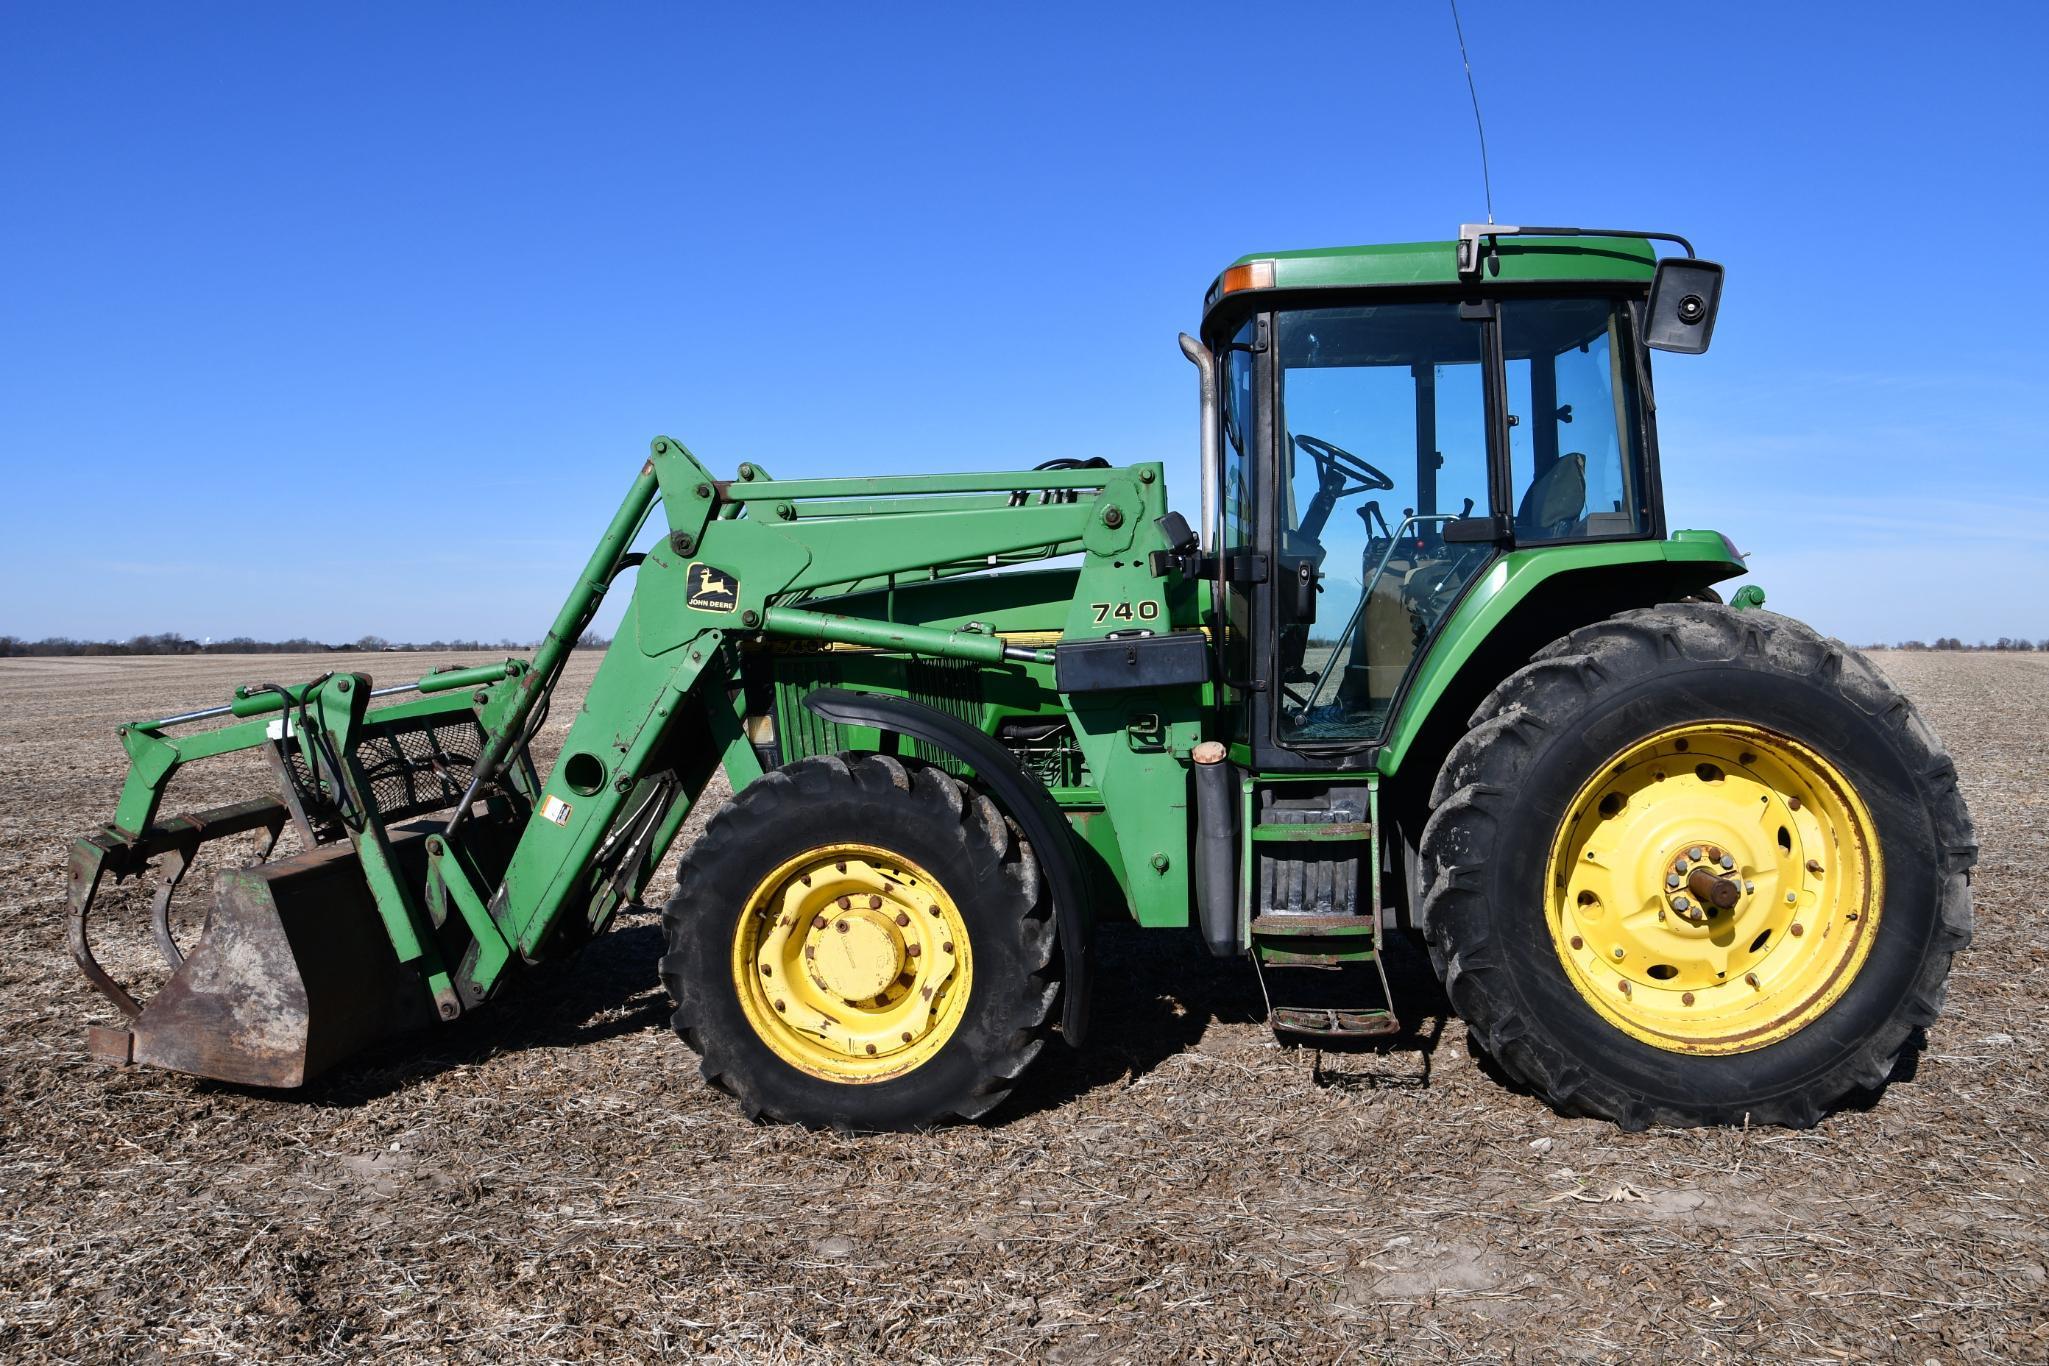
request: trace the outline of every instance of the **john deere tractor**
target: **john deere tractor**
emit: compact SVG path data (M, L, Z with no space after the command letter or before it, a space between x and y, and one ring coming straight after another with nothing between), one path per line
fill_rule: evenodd
M1161 466L1065 458L1022 472L776 480L754 464L721 479L677 440L659 438L534 655L381 688L357 671L239 687L227 704L122 727L132 764L113 821L72 848L73 954L125 1020L91 1032L97 1055L259 1086L294 1087L370 1043L480 1010L530 965L566 955L637 901L717 770L733 793L682 857L660 965L678 1032L748 1115L858 1130L921 1126L989 1112L1056 1033L1079 1045L1096 990L1092 938L1110 920L1197 934L1215 955L1249 958L1277 1032L1326 1047L1398 1031L1380 960L1387 928L1419 929L1453 1006L1503 1070L1565 1112L1645 1124L1813 1123L1849 1092L1882 1088L1915 1031L1935 1018L1952 956L1969 939L1972 830L1950 761L1910 704L1858 653L1717 584L1745 573L1736 547L1714 530L1671 530L1661 496L1651 352L1707 349L1723 274L1673 235L1483 224L1450 241L1247 256L1220 274L1183 349L1200 373L1202 490L1194 521L1170 509ZM96 963L86 931L99 886L155 867L155 936L174 973L145 1006ZM542 774L531 749L572 647L612 592L631 596L556 763ZM276 794L163 819L164 789L186 763L243 749L268 756ZM221 874L203 938L179 945L170 900L204 842L253 836L258 861Z

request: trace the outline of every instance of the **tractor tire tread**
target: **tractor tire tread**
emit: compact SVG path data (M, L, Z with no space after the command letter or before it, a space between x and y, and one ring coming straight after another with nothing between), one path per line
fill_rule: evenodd
M659 974L674 1008L671 1028L702 1059L700 1070L705 1082L735 1098L750 1120L788 1122L838 1130L921 1129L980 1118L1007 1097L1052 1033L1060 991L1055 923L1037 857L1017 826L987 795L933 764L874 754L812 756L769 772L737 793L715 814L679 864L676 889L662 913L666 945ZM916 1098L909 1108L855 1123L843 1114L805 1113L769 1098L749 1071L753 1063L718 1045L717 1033L694 1015L727 974L723 960L706 965L693 942L705 937L695 918L717 912L706 896L707 884L730 865L747 866L761 841L810 804L843 801L852 792L870 800L910 804L923 825L958 843L983 888L1010 889L1018 939L1015 956L1027 977L1009 990L992 981L1003 1043L980 1060L980 1077L950 1094Z
M1479 1045L1509 1076L1566 1112L1606 1117L1624 1129L1745 1122L1807 1129L1852 1092L1884 1087L1913 1033L1935 1021L1953 956L1970 942L1973 916L1969 874L1978 852L1952 760L1910 702L1859 652L1793 619L1762 611L1739 612L1716 603L1686 602L1632 610L1567 633L1498 685L1475 712L1468 732L1447 754L1431 792L1432 811L1419 840L1425 887L1421 920L1426 944L1449 999ZM1522 1016L1488 926L1480 870L1492 851L1494 836L1553 717L1567 716L1602 688L1645 675L1674 659L1695 663L1737 661L1778 673L1821 679L1865 714L1882 722L1925 785L1922 792L1943 861L1936 927L1910 988L1878 1029L1813 1084L1764 1099L1741 1114L1715 1104L1652 1105L1600 1074L1580 1067Z

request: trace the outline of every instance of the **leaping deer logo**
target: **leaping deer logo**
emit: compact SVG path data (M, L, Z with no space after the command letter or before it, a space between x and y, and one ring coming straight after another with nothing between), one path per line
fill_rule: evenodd
M692 585L688 604L701 610L732 611L737 603L737 586L732 578L709 566L700 564L691 567Z

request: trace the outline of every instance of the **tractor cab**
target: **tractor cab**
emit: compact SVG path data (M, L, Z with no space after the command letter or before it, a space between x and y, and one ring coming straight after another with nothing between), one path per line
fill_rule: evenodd
M1260 767L1365 768L1447 620L1492 564L1522 549L1663 539L1646 339L1677 349L1705 349L1720 269L1688 258L1664 263L1691 273L1665 282L1649 235L1492 227L1466 229L1459 241L1247 256L1220 275L1207 296L1200 344L1186 347L1213 380L1214 411L1206 422L1204 538L1214 557L1228 738L1248 747ZM1671 318L1647 315L1654 292Z

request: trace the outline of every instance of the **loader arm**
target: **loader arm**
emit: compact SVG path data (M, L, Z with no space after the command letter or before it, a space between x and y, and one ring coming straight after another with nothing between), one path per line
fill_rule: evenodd
M600 929L659 863L714 768L722 768L735 792L762 773L743 730L740 642L758 636L840 644L999 667L1007 663L1052 663L1050 648L1014 645L973 623L948 630L797 606L812 595L963 568L1079 554L1084 560L1061 640L1099 638L1117 631L1124 619L1091 611L1091 603L1158 602L1162 586L1143 552L1165 547L1154 524L1166 511L1157 467L779 481L760 476L717 482L679 442L657 439L649 464L669 530L638 565L631 600L490 908L523 959L542 959L571 923L575 940ZM621 820L659 791L667 804L628 884L613 881L598 854ZM1107 775L1127 766L1110 753L1118 726L1090 724L1090 703L1077 699L1077 736ZM1161 840L1146 832L1136 859L1149 864ZM494 983L473 972L464 994L486 995Z
M750 735L745 654L765 648L850 649L1034 674L1047 696L1057 644L1169 632L1168 589L1181 572L1156 524L1167 510L1158 466L777 482L750 465L733 481L716 480L680 442L658 438L531 660L436 673L382 690L363 674L333 673L304 684L248 684L226 705L123 727L132 764L113 823L73 845L71 939L82 969L127 1019L125 1029L94 1031L94 1052L252 1084L296 1086L361 1046L434 1019L451 1020L489 998L517 968L573 950L639 897L717 771L739 792L763 773ZM1186 918L1186 754L1199 737L1195 699L1134 729L1129 707L1083 689L1060 699L1104 804L1133 811L1084 837L1113 866L1145 871L1131 895L1154 924ZM898 617L895 588L1057 557L1081 560L1060 629L1020 642L975 619L930 625ZM136 874L158 860L157 938L176 974L154 1000L141 1004L94 961L86 926L105 873ZM170 777L189 762L251 748L269 751L283 797L160 821L158 809ZM528 755L572 650L608 596L631 580L631 597L553 768L542 780ZM256 832L270 835L254 866L223 874L206 936L186 955L170 934L169 899L201 843ZM305 850L270 858L288 819ZM660 508L659 534L644 554L632 551ZM227 725L180 733L181 728L225 716Z

